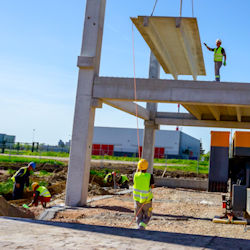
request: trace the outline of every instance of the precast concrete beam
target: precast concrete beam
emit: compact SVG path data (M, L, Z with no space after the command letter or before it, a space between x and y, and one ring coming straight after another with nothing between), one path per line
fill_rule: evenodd
M185 126L204 127L213 127L228 128L249 129L250 129L250 122L227 121L206 120L199 120L197 119L193 116L189 114L177 113L174 116L173 113L169 113L169 117L167 112L161 112L161 115L158 117L156 114L155 122L156 124L163 125ZM163 114L163 113L165 113L165 118Z
M150 116L150 112L148 110L141 106L133 102L119 101L108 100L104 99L103 102L113 107L123 111L130 114L138 117L145 120L149 120Z
M201 105L242 106L246 106L250 107L250 84L244 83L220 82L218 85L211 81L199 81L177 80L148 79L136 78L137 97L137 101L149 102L175 103ZM113 100L134 101L134 79L130 78L96 77L94 81L93 96L97 98Z

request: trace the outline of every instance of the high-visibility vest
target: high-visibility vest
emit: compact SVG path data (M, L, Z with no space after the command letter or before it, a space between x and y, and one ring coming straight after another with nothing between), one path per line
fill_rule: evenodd
M19 176L21 177L25 175L27 171L28 167L23 167L19 169L11 178L11 179L14 183L16 180L15 179L18 173L23 169L25 171Z
M46 197L51 197L51 195L47 188L43 186L39 186L36 190L37 191L40 193L39 196Z
M121 175L122 181L121 179L121 183L123 183L130 180L128 178L126 175Z
M215 61L222 62L223 58L222 49L222 47L218 47L220 48L215 48L214 51L214 61L217 62Z
M106 175L104 179L104 182L109 183L112 181L112 174L110 173Z
M144 203L148 202L152 200L153 196L150 185L150 181L151 175L150 173L137 172L134 176L133 194L133 198L134 200L139 202L140 203Z

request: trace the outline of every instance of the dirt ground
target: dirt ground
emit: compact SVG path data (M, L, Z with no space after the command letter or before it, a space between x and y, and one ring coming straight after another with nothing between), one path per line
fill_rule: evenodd
M215 236L245 239L250 239L250 230L245 231L243 225L225 224L217 224L212 222L213 217L217 215L222 215L221 200L221 194L198 191L179 189L171 189L162 187L154 188L153 215L147 229L156 231L180 233ZM97 176L90 175L89 195L89 199L103 196L102 199L90 202L87 206L83 208L67 209L56 214L53 221L64 222L70 222L94 225L130 228L136 228L134 217L134 206L132 197L132 193L121 195L116 194L116 190L103 187L101 179ZM64 205L66 180L67 174L67 167L63 166L55 166L47 164L41 165L38 164L36 171L43 169L54 174L47 176L41 176L32 177L32 181L38 181L42 180L48 182L48 188L52 194L52 200L49 206L60 205ZM136 166L128 164L127 166L123 164L114 166L98 162L93 164L91 168L96 170L106 168L119 171L126 174L131 178ZM188 174L180 172L167 172L166 177L204 179L208 176L205 175ZM25 199L16 201L9 201L13 204L20 206L25 203L28 203L32 198L32 192L25 192ZM6 170L12 166L0 166L0 175L2 181L9 177ZM37 218L45 210L40 206L36 208L32 207L31 210ZM153 173L159 177L163 171L157 170ZM15 165L12 169L18 169L21 165ZM112 198L105 198L105 195L113 195ZM7 194L4 198L10 198Z
M241 225L212 223L212 220L215 215L222 215L223 211L221 207L221 194L179 189L172 189L160 187L153 190L154 195L153 210L153 215L147 229L156 231L182 233L202 235L247 239L250 239L250 230L244 231L245 227ZM87 207L76 209L69 209L57 213L53 221L81 223L85 224L109 226L113 227L136 228L136 225L134 219L134 207L131 193L124 195L115 195L111 198L90 202Z

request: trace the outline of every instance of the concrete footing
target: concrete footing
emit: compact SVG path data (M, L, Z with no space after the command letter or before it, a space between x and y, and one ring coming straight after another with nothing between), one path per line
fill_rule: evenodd
M171 188L185 188L190 189L201 190L206 191L208 187L208 180L202 180L186 179L168 178L159 178L155 177L155 184L158 186L163 186Z

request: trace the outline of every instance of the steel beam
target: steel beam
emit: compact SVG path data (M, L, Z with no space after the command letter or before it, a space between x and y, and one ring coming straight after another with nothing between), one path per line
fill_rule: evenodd
M250 106L250 84L243 83L221 82L219 84L209 81L199 81L177 80L147 79L139 79L136 80L137 90L137 101L170 103L193 104L198 105L245 106ZM134 101L134 79L130 78L96 77L94 81L93 97L104 99Z
M150 116L150 112L148 110L141 106L135 103L131 102L118 101L108 100L104 99L103 102L113 107L118 109L135 116L137 115L138 117L143 119L145 120L149 120ZM137 107L137 111L136 113L136 109Z

